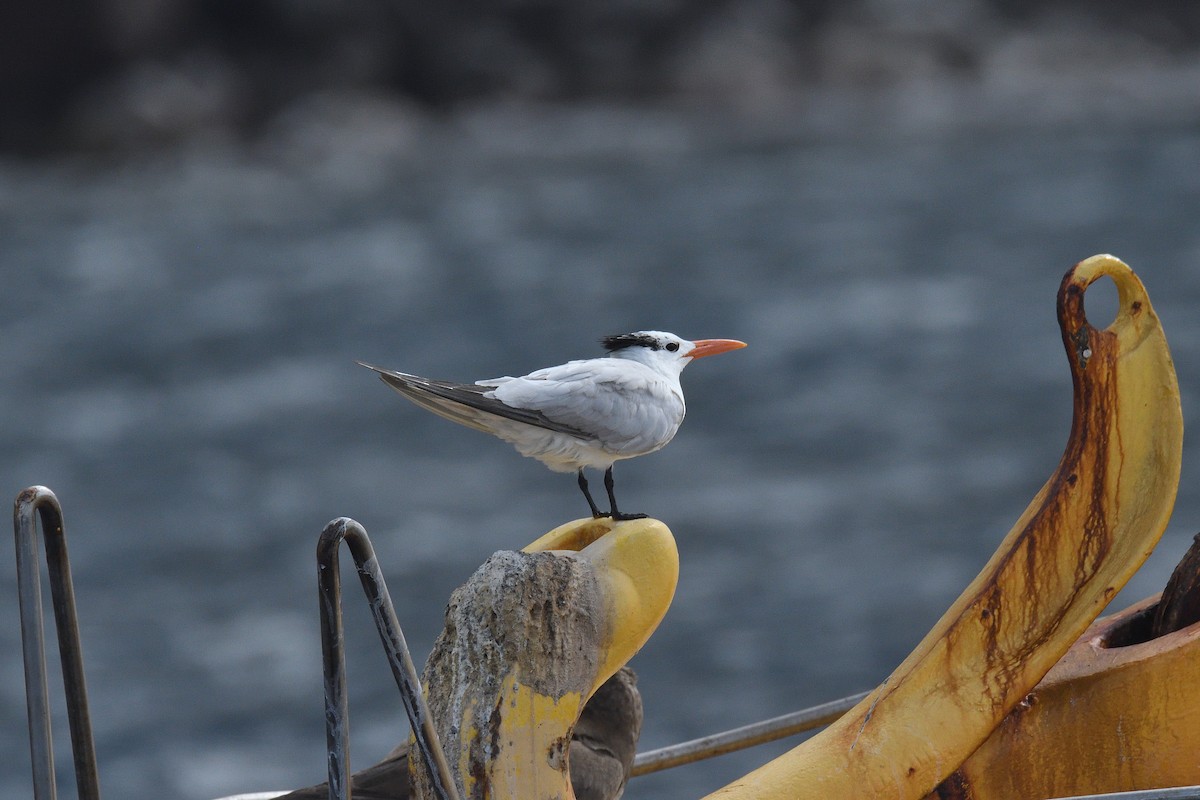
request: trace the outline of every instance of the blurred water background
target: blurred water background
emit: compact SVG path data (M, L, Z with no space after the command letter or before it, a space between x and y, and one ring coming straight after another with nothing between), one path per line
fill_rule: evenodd
M415 657L424 661L448 596L493 550L517 548L585 510L573 480L516 455L508 446L415 409L353 363L357 359L431 376L466 380L521 372L598 352L601 335L643 328L747 340L751 347L687 370L688 420L670 448L616 468L623 505L667 521L682 551L678 597L659 631L635 660L647 711L642 747L654 748L869 688L896 666L974 575L1057 463L1070 423L1070 382L1053 311L1058 282L1069 265L1098 251L1119 254L1144 278L1173 348L1187 422L1195 423L1200 376L1200 66L1192 4L954 3L824 3L460 4L434 18L415 4L205 3L111 1L88 9L16 74L46 80L36 103L3 73L0 182L0 488L11 497L28 484L48 484L65 504L104 794L124 800L197 799L322 781L324 745L314 549L328 519L352 515L370 530ZM365 608L351 595L347 615L354 766L367 766L407 735L407 724ZM0 569L0 797L30 795L14 576ZM1156 593L1200 526L1195 435L1187 435L1177 511L1161 546L1113 607ZM693 798L717 788L786 748L777 745L634 781L626 797ZM1087 296L1093 321L1108 322L1116 293L1101 283ZM71 789L65 719L55 721L63 791ZM30 16L7 32L55 30L21 1Z

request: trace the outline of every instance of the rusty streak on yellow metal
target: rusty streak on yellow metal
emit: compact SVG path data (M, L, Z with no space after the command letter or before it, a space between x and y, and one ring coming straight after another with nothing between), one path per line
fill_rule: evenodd
M970 755L1062 656L1151 552L1169 519L1178 484L1182 447L1182 420L1177 383L1165 337L1141 282L1127 266L1111 256L1095 256L1077 265L1063 278L1058 297L1059 322L1074 384L1074 421L1060 464L979 574L920 644L880 687L829 728L796 748L710 796L714 800L921 799ZM1084 289L1105 274L1118 285L1119 313L1107 330L1090 326L1083 310Z
M1144 638L1158 597L1152 597L1094 624L966 762L930 797L948 800L1061 797L1189 785L1200 783L1200 758L1196 757L1200 736L1200 680L1196 679L1200 656L1200 624L1151 639Z

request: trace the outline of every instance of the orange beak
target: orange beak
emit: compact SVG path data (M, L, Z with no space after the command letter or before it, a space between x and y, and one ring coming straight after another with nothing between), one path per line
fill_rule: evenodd
M743 348L747 346L745 342L729 339L702 339L694 342L695 348L687 355L694 359L718 354L737 349Z

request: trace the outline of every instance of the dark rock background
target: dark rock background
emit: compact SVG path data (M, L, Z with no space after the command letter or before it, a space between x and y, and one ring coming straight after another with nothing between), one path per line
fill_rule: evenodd
M637 0L498 0L494 2L395 0L11 0L0 5L0 148L36 153L68 148L119 148L168 142L202 132L251 137L282 110L315 93L362 92L439 113L483 102L629 102L727 106L768 112L783 96L823 87L872 89L934 78L992 81L1017 62L1055 72L1081 68L1081 54L1101 55L1105 66L1195 60L1200 32L1200 5L1161 0L1138 3L1035 0L857 0Z

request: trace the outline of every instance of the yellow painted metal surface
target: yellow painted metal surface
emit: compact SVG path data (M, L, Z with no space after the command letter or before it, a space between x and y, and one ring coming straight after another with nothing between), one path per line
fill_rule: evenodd
M503 705L497 729L486 733L495 744L485 780L488 798L574 798L569 773L565 767L570 734L583 706L582 694L569 692L559 697L546 696L521 683L518 675L510 674L504 678L497 692L497 702ZM467 748L463 748L459 766L467 798L478 796L479 775L473 774L467 759ZM461 731L465 742L482 735L478 730Z
M658 520L645 519L616 522L589 518L562 525L524 548L527 553L551 552L587 563L596 580L599 607L594 609L601 630L595 654L579 654L581 664L589 659L597 666L589 684L576 691L561 686L559 691L547 691L543 667L541 680L532 680L518 668L504 675L497 675L498 684L471 702L492 704L494 729L483 731L466 724L458 731L460 759L457 767L467 797L485 796L492 800L546 800L574 798L569 771L569 746L573 729L586 700L642 647L667 612L677 584L679 567L676 545L669 529ZM469 753L483 741L488 755L485 764L473 763ZM464 720L477 717L469 706L463 716Z
M524 548L525 552L557 551L586 561L592 565L602 585L606 606L607 627L597 679L592 687L593 691L606 681L642 647L661 621L670 605L678 582L679 564L676 543L666 525L655 519L628 520L615 523L609 518L595 519L587 518L568 523L555 529Z
M1118 614L1098 620L962 766L930 796L930 800L1043 800L1047 798L1200 784L1200 623L1147 641L1143 635L1158 598L1154 596Z
M1075 390L1072 430L1059 465L980 573L907 659L876 690L836 723L800 746L710 796L724 800L877 799L916 800L924 797L961 764L1065 653L1149 554L1167 524L1177 490L1182 447L1182 420L1177 383L1165 337L1142 283L1126 265L1110 256L1096 256L1080 263L1063 278L1058 297L1058 316ZM1119 312L1108 329L1097 330L1085 319L1083 298L1086 287L1103 276L1111 277L1118 288Z

